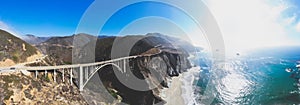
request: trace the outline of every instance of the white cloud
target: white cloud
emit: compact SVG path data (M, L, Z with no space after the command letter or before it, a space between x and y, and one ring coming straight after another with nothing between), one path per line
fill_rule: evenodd
M282 14L288 7L287 3L280 2L273 4L264 0L207 0L206 2L214 15L218 23L224 37L225 42L227 50L232 51L236 51L245 50L253 48L285 45L289 44L289 39L287 39L285 26L281 24L282 18ZM295 21L292 17L289 21ZM300 30L300 24L299 27Z
M0 29L4 30L20 38L21 38L21 35L16 31L14 31L16 30L4 22L0 20Z
M296 31L299 32L300 32L300 22L298 22L295 27Z
M295 15L294 13L293 16L285 18L283 21L283 24L287 26L291 25L292 24L296 21L297 17L296 13Z

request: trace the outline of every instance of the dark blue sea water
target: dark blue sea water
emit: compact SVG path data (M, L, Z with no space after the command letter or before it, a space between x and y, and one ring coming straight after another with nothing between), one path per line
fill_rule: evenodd
M211 104L221 104L229 105L233 104L252 105L270 105L277 104L281 105L300 104L300 93L298 83L298 79L291 77L291 73L285 71L286 68L296 69L296 62L300 60L300 47L276 47L270 48L258 49L241 54L234 57L226 58L226 62L219 67L217 65L216 69L212 69L212 65L211 60L203 55L200 55L199 63L202 68L200 75L198 79L195 83L195 96L199 96L196 100L198 104L202 101L200 97L205 97L203 94L207 91L206 87L208 83L213 85L214 89L212 89L215 97Z

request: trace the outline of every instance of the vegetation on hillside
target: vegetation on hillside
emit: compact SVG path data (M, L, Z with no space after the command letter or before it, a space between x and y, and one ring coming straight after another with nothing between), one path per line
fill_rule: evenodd
M16 63L22 62L26 61L26 58L31 56L35 54L37 54L37 49L19 38L11 34L10 33L0 29L0 60L3 61L7 59L11 59Z

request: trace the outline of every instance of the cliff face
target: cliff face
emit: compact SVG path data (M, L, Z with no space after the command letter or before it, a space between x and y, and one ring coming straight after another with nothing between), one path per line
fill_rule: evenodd
M139 104L151 105L154 103L164 102L163 101L159 96L161 90L164 86L164 88L168 88L169 84L168 83L168 79L170 79L174 76L178 76L180 73L184 72L189 68L191 67L189 62L188 62L187 58L179 54L170 53L166 52L162 52L162 53L149 57L144 57L133 60L130 62L130 66L132 67L131 71L137 78L142 79L148 78L149 80L148 81L144 81L146 85L144 85L145 87L143 88L149 88L149 89L148 91L140 91L128 88L128 87L123 86L117 82L116 83L112 83L112 87L116 87L115 88L119 93L123 99L122 101L133 105L141 105ZM154 87L152 86L158 86L155 88L150 90L150 88L150 87ZM135 82L133 81L127 81L127 83L131 82Z
M161 89L166 88L170 85L168 82L173 76L177 76L181 73L186 71L187 69L191 67L187 59L179 54L173 54L165 52L155 55L147 57L141 57L130 61L130 65L131 69L129 70L134 74L132 75L127 74L122 75L130 75L122 78L126 79L131 78L130 76L136 77L142 80L147 78L149 79L138 83L138 84L134 81L129 80L121 81L117 78L115 72L111 69L114 69L110 66L104 68L98 72L100 78L102 82L105 86L108 92L111 88L112 89L116 90L115 94L121 97L121 101L128 104L133 105L151 105L155 103L165 103L160 96ZM146 91L141 91L133 89L124 85L124 83L140 86L146 89ZM151 87L155 86L155 88Z

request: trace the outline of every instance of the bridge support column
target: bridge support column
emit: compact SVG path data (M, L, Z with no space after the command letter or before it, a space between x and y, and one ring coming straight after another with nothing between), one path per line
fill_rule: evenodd
M80 66L79 75L79 91L83 91L83 68L84 67Z
M47 70L45 70L45 79L47 76Z
M70 71L70 84L72 85L73 84L73 80L71 79L73 79L73 75L72 74L73 68L71 68Z
M89 79L88 78L88 73L89 67L86 67L85 70L85 80Z
M62 80L64 83L65 78L64 77L64 67L62 70Z
M126 72L126 59L124 59L123 62L123 68L125 74Z
M56 70L54 68L54 82L56 82Z
M37 80L38 75L38 71L36 69L35 73L35 77Z

